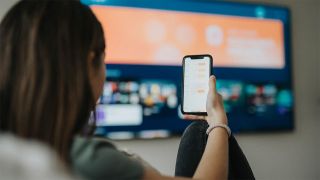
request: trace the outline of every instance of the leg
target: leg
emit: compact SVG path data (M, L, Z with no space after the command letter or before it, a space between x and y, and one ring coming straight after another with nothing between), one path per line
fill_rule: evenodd
M197 121L189 125L182 136L178 152L176 164L175 175L177 176L192 177L200 161L206 145L207 140L207 136L205 132L208 126L205 121ZM229 179L254 179L254 176L247 160L237 142L235 138L232 135L229 139Z
M205 131L206 131L207 126L206 122L202 121L196 121L187 127L182 136L179 147L176 161L175 176L177 176L192 177L200 161L205 148L207 139Z
M245 156L236 140L234 136L231 136L229 139L229 179L244 179L248 180L255 179L254 175L248 162Z

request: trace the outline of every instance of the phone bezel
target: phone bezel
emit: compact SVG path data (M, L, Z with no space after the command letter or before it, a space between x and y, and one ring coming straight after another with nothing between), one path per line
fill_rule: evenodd
M203 59L205 57L209 57L210 61L209 64L210 64L208 77L209 76L212 74L213 59L211 55L209 54L202 54L200 55L188 55L183 57L182 65L183 67L182 84L181 90L182 88L181 96L182 94L181 101L181 110L182 114L193 115L207 115L207 112L185 112L184 109L184 82L185 68L185 64L186 58L195 59Z

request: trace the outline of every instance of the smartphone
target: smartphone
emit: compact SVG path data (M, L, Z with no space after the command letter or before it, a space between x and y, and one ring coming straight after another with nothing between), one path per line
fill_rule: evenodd
M209 78L211 74L212 68L212 55L188 55L183 58L183 69L182 92L182 101L181 110L183 114L200 115L207 115L206 108L206 102L209 89Z

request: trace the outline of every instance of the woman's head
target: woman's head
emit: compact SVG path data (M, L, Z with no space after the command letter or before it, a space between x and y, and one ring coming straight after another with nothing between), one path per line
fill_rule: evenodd
M36 139L50 144L66 161L72 136L83 129L101 91L104 77L104 66L103 61L105 45L102 27L89 8L75 1L21 1L12 8L4 18L0 25L0 130L11 132L22 137Z

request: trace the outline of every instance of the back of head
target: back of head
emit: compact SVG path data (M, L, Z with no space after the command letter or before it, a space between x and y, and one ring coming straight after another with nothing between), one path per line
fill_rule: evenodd
M70 144L74 134L81 131L85 124L95 103L89 81L88 72L88 58L90 51L100 55L104 50L104 38L102 28L90 9L76 1L21 1L12 8L4 18L0 25L0 129L17 135L21 137L39 140L48 144L56 150L63 159L67 160ZM93 61L97 67L103 65L100 60Z

